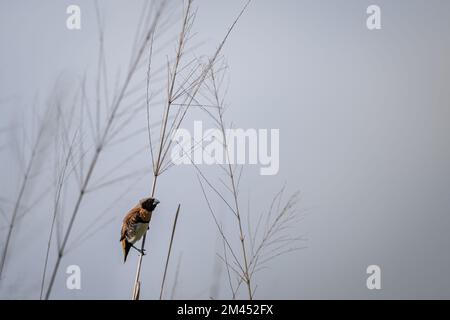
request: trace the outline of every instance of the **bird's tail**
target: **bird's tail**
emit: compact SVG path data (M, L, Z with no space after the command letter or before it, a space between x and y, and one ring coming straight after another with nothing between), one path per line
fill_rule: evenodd
M124 257L124 263L125 263L130 249L132 245L131 243L126 240L126 238L121 240L122 244L123 251Z

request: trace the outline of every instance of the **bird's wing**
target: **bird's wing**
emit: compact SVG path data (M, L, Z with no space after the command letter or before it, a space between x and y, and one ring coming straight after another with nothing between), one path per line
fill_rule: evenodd
M139 211L139 216L137 218L136 222L145 223L149 223L151 218L151 212L148 211L142 208Z
M139 218L140 207L138 206L129 211L129 212L125 217L122 224L120 241L121 241L126 238L127 232L127 231L130 227L132 224L136 223Z
M121 234L120 241L124 240L126 237L126 230L127 228L125 223L123 223L122 226L121 230Z

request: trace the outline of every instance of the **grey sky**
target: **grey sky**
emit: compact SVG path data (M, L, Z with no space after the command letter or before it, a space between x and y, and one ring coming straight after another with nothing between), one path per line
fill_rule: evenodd
M295 231L308 238L306 249L277 258L256 279L258 286L256 297L300 299L321 298L450 298L450 257L448 253L450 220L450 90L446 87L450 81L450 18L450 3L446 1L286 1L254 0L238 23L223 51L229 66L229 82L227 119L242 128L280 128L280 170L277 176L260 176L258 166L248 166L242 188L244 200L250 194L255 214L268 207L272 196L286 183L289 191L301 190L302 196L298 207L306 213ZM42 102L47 99L59 76L68 88L97 62L97 33L94 7L90 1L1 1L0 6L0 128L32 117L30 104L36 94ZM153 219L143 270L143 298L158 298L173 213L179 202L182 208L168 282L170 292L177 260L183 252L176 298L208 298L215 279L215 253L221 246L215 226L208 212L193 167L174 167L160 180L158 198L162 202ZM115 219L91 240L75 248L63 260L53 297L66 299L95 298L129 299L137 259L135 254L123 265L118 237L122 217L151 187L150 171L108 214ZM0 285L0 298L37 298L48 231L48 201L40 204L19 229L14 241L22 248L15 248L7 265L4 282ZM130 47L142 1L99 1L106 24L106 46L109 71L113 78L118 69L124 70L130 54ZM194 28L199 54L212 54L244 2L240 0L196 2L198 13ZM16 155L9 149L1 149L0 187L2 198L14 199L18 188ZM89 214L111 204L122 187L116 185L85 200L74 238L89 221ZM110 151L111 156L103 160L101 167L112 167L114 158L133 152L146 143L144 134L129 144ZM82 9L82 30L70 31L65 28L66 6L77 3ZM65 289L65 266L78 264L82 271L82 291ZM370 31L366 28L366 7L374 2L382 8L382 30ZM366 289L366 266L378 264L382 271L382 291ZM225 274L222 269L218 298L229 298ZM1 131L0 146L11 139L11 134ZM179 9L174 16L173 36L179 28ZM174 42L163 51L173 55ZM186 128L197 118L195 114L187 120ZM145 165L145 156L135 161ZM9 206L0 202L9 216ZM135 123L145 124L143 117Z

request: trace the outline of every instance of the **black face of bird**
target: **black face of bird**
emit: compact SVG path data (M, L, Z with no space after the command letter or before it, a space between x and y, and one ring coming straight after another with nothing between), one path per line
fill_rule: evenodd
M156 208L156 206L160 203L159 200L158 200L154 198L146 198L141 200L140 199L140 203L143 209L144 209L151 212L152 211Z

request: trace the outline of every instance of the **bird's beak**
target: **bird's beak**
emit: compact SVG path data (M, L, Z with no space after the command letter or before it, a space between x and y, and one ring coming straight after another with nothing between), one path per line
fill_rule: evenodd
M157 205L161 202L159 200L155 199L154 200L154 205Z

